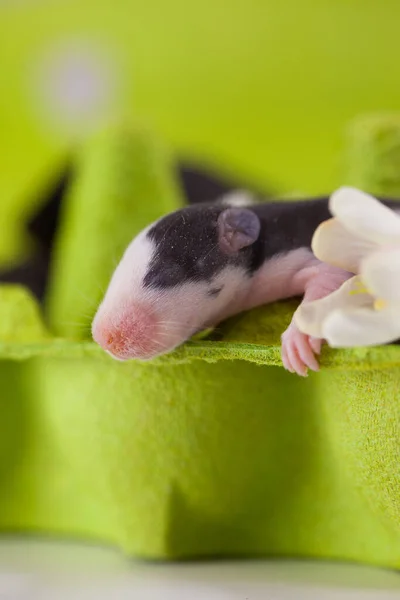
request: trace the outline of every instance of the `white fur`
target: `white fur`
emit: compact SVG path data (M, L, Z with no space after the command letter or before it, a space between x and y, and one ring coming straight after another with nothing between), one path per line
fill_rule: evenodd
M143 288L143 281L156 250L155 244L147 237L148 227L134 239L126 250L112 277L104 298L93 321L92 330L94 334L97 326L104 322L116 326L124 316L130 313L135 304L146 306L157 315L158 329L154 328L158 354L168 351L181 344L198 330L216 324L228 316L238 311L248 290L245 284L249 282L242 269L227 267L209 283L203 282L184 282L179 286L161 290L154 288ZM211 296L207 293L210 287L224 287L218 296ZM152 358L148 356L141 358Z
M113 274L111 279L102 304L98 310L114 307L119 304L123 305L139 298L136 298L141 287L142 282L155 252L155 245L147 236L147 228L135 238L127 248Z
M184 282L180 285L171 288L159 289L143 286L143 281L156 251L156 246L148 237L149 226L133 240L126 250L111 279L108 289L95 317L92 328L94 335L97 327L118 327L124 320L135 319L135 306L148 307L150 313L155 316L154 322L145 333L154 341L154 348L147 356L132 348L132 357L147 359L171 350L182 343L199 330L216 325L226 318L240 312L278 299L302 293L305 283L299 279L299 275L315 267L317 261L310 251L303 248L267 261L251 279L241 267L227 266L210 282ZM209 289L222 287L221 293L214 296L208 294Z
M244 190L235 190L224 195L220 200L222 204L228 207L246 207L254 204L254 198L248 191Z

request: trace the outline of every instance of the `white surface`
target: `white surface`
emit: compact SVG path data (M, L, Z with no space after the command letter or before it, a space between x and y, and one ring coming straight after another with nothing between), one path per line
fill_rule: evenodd
M347 565L302 562L276 561L246 561L172 565L143 563L131 561L111 550L67 543L38 542L11 539L0 541L0 600L7 600L160 600L363 600L386 600L400 598L400 573Z

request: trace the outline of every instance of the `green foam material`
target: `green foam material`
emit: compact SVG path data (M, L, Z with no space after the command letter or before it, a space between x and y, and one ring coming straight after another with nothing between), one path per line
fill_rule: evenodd
M0 380L2 417L0 437L0 526L2 530L40 532L113 544L134 556L163 559L223 556L295 556L347 560L392 567L400 567L400 523L399 432L400 346L340 351L323 350L322 371L303 380L284 371L281 365L279 336L291 318L296 302L282 302L235 317L204 338L189 342L172 354L149 363L115 362L90 341L88 331L91 315L74 290L83 290L84 299L96 301L112 270L111 258L138 228L157 215L180 206L182 200L168 154L146 132L116 129L108 131L88 143L76 159L76 176L66 200L47 305L47 328L31 295L17 286L0 287Z

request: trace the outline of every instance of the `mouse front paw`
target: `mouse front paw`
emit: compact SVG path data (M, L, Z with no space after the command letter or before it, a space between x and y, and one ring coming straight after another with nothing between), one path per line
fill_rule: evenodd
M306 377L308 373L308 369L315 371L319 371L319 364L315 355L320 353L323 340L309 336L301 332L293 322L283 334L281 338L282 345L281 352L282 361L285 368L292 373L296 373L301 376Z

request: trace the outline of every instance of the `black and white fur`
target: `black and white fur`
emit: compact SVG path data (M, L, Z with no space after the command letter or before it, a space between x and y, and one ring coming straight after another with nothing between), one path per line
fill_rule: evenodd
M295 201L257 203L247 192L234 192L217 201L189 206L167 215L145 229L129 245L112 277L107 291L94 319L92 329L94 339L115 358L122 360L135 358L145 360L172 350L200 330L215 325L234 314L284 298L303 296L309 300L326 295L341 285L352 274L324 264L315 258L311 250L312 237L317 227L330 217L328 197ZM284 365L291 371L305 375L308 368L319 369L315 354L319 353L321 340L309 339L298 331L293 323L282 337ZM398 208L395 201L384 201L388 205Z

